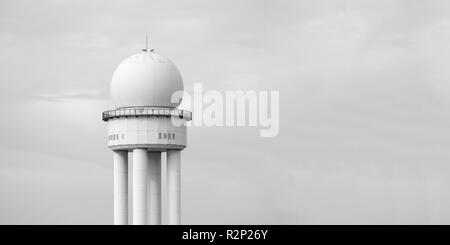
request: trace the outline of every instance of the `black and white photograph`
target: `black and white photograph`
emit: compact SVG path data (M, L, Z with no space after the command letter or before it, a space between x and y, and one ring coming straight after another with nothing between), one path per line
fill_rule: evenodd
M150 225L181 225L177 236L180 240L251 239L262 240L272 236L270 226L337 225L450 225L450 1L442 0L173 0L0 0L0 225ZM248 228L213 233L200 229L195 225L244 226Z

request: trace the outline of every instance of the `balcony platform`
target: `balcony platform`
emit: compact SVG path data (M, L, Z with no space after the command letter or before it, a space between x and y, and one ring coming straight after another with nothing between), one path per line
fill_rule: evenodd
M107 121L114 118L129 117L134 117L155 116L174 117L178 117L187 121L192 120L192 112L189 111L170 108L152 107L128 107L126 108L120 108L113 110L109 110L102 113L102 120Z

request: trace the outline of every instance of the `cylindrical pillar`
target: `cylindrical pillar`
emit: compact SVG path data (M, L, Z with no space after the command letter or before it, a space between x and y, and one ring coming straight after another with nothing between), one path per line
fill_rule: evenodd
M181 196L180 198L181 190L181 150L167 150L167 192L168 224L171 225L179 225L181 220Z
M133 214L133 225L146 225L147 223L147 173L148 157L146 149L134 149L133 152Z
M128 225L128 151L113 151L114 159L114 225Z
M150 201L149 199L150 225L161 225L161 152L148 152L149 159L148 174L149 174L148 179L148 190Z

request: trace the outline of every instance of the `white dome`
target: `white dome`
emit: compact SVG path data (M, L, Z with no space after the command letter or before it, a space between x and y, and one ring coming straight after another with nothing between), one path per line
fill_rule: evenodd
M111 95L116 108L126 107L143 106L168 107L172 108L177 107L180 103L182 98L176 103L171 103L172 94L177 91L183 91L183 83L181 75L175 65L168 59L152 51L144 51L126 59L118 66L113 75L111 83Z

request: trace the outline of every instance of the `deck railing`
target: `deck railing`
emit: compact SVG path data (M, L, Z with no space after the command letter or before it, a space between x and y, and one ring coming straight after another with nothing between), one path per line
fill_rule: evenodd
M192 112L184 110L165 108L120 108L115 110L109 110L102 113L102 121L106 121L113 118L139 116L176 116L180 118L183 118L189 122L192 118Z

